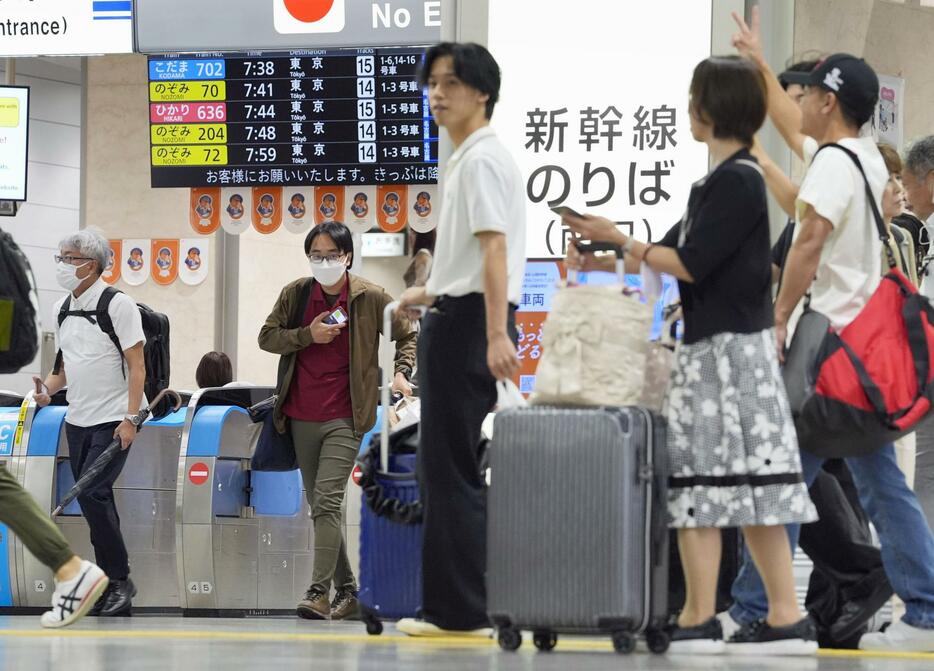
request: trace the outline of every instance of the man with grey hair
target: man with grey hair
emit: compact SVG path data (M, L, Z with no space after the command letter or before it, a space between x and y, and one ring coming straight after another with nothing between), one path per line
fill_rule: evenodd
M928 239L934 239L934 134L913 143L906 156L902 177L910 209L924 223ZM929 418L917 430L917 447L915 467L915 490L930 526L934 532L934 418ZM934 300L934 267L925 273L922 283L922 291L929 299Z
M110 585L91 613L109 616L129 614L136 590L129 576L128 556L114 499L113 484L123 469L130 445L136 436L135 416L145 403L144 392L145 375L144 350L145 336L138 307L130 297L107 287L100 277L107 264L109 249L108 240L94 231L82 230L61 240L56 258L56 280L69 294L57 302L54 312L57 316L56 337L59 353L55 368L43 381L35 377L38 405L48 405L51 396L67 386L66 434L72 471L76 480L115 438L119 438L123 449L102 472L95 486L77 497L88 524L97 562L110 578ZM108 320L117 339L113 341L106 331Z

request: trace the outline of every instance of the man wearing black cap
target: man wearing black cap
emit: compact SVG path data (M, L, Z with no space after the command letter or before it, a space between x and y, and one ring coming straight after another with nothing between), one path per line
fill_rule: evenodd
M800 130L794 131L787 122L779 128L791 148L804 158L808 169L797 198L795 238L787 258L783 283L775 304L775 332L780 356L802 310L801 299L810 292L811 307L827 316L834 328L840 329L853 321L880 283L882 251L861 174L850 157L839 149L830 147L818 152L822 145L837 143L858 155L878 209L888 177L886 166L871 137L860 137L860 129L872 117L880 88L876 74L864 60L848 54L835 54L820 62L810 73L786 73L787 82L806 86L800 106ZM865 509L879 533L885 570L894 590L906 604L906 615L883 632L864 635L858 645L866 650L934 651L934 539L919 505L896 462L893 444L887 444L869 456L846 459ZM763 628L754 623L767 611L766 594L751 562L747 562L734 585L734 618L746 624L731 639L737 652L765 652L771 643L762 639ZM753 59L780 90L761 54L757 8L753 8L753 29L734 13L741 30L733 39L740 53ZM811 485L823 460L802 450L802 466L806 481ZM770 96L770 105L792 103L787 97ZM789 525L789 534L795 541L800 529Z

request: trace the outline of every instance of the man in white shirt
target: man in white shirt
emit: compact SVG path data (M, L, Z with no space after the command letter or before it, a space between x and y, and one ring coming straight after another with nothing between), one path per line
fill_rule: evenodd
M128 556L114 499L113 485L122 470L138 428L132 419L144 405L145 364L143 352L145 337L138 307L129 296L109 289L100 277L106 265L109 246L106 239L96 232L84 230L63 239L58 248L56 275L59 285L70 293L56 303L56 339L60 353L55 369L42 383L44 392L36 396L39 405L49 404L51 395L67 386L66 434L72 471L77 480L115 438L119 438L123 448L101 473L93 487L79 495L78 501L88 524L97 562L111 580L107 590L91 612L106 616L129 615L136 589L129 577ZM110 318L119 346L107 334L101 321Z
M833 54L822 61L809 73L786 73L787 82L806 86L799 110L787 97L772 97L772 90L780 86L762 57L757 13L754 9L752 30L734 14L741 29L733 44L763 70L770 87L770 115L792 149L810 163L796 201L797 222L795 238L786 260L783 283L775 304L776 344L781 357L804 295L810 291L812 308L825 314L837 330L845 326L861 311L880 282L882 250L862 177L851 158L840 148L828 147L817 153L818 147L836 143L854 152L862 165L879 211L889 172L872 139L860 136L860 129L872 117L880 88L875 72L864 60L847 54ZM906 605L906 615L883 632L863 635L858 646L864 650L934 651L934 539L918 503L897 464L893 445L887 444L869 456L846 459L864 507L879 533L884 567L892 587ZM767 611L766 592L752 562L747 560L733 586L734 605L729 615L742 626L731 640L741 644L755 637L756 623ZM809 486L814 480L824 460L802 450L802 470ZM797 545L798 525L787 526L793 547ZM786 105L788 114L777 113L772 104ZM800 119L799 128L792 128L789 119Z
M914 143L908 151L902 176L910 209L924 223L928 239L934 238L934 135L930 135ZM917 449L915 467L915 489L927 518L929 526L934 530L934 418L921 423L917 432ZM922 291L929 299L934 300L934 268L929 267L928 272L923 278Z
M486 49L476 44L441 43L428 51L421 75L436 123L447 130L455 149L445 168L443 201L432 270L426 287L413 287L402 294L402 307L432 305L423 322L418 350L421 409L421 429L418 453L418 471L424 508L422 620L402 620L398 629L410 635L489 635L485 590L486 538L486 496L480 473L478 448L483 421L497 401L496 381L510 379L519 366L516 350L515 309L520 300L525 260L525 193L520 170L488 124L500 89L500 68Z

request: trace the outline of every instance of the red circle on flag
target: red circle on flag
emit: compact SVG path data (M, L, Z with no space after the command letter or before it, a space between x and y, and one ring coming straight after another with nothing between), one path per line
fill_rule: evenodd
M352 471L351 476L354 483L359 486L362 478L362 470L359 465L355 465Z
M202 462L197 462L190 467L188 475L190 481L195 485L202 485L207 481L210 473L208 465Z
M334 0L283 0L287 11L296 19L303 22L311 23L316 22L327 16L334 4Z

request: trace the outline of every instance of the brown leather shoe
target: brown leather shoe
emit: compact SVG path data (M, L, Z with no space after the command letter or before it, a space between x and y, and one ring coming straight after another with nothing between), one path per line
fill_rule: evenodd
M298 616L304 619L320 619L325 620L330 619L330 605L327 598L327 594L315 587L311 587L306 593L304 598L298 605L296 611Z
M356 594L356 590L352 588L342 588L337 590L334 598L331 604L330 616L332 620L359 619L359 605Z

